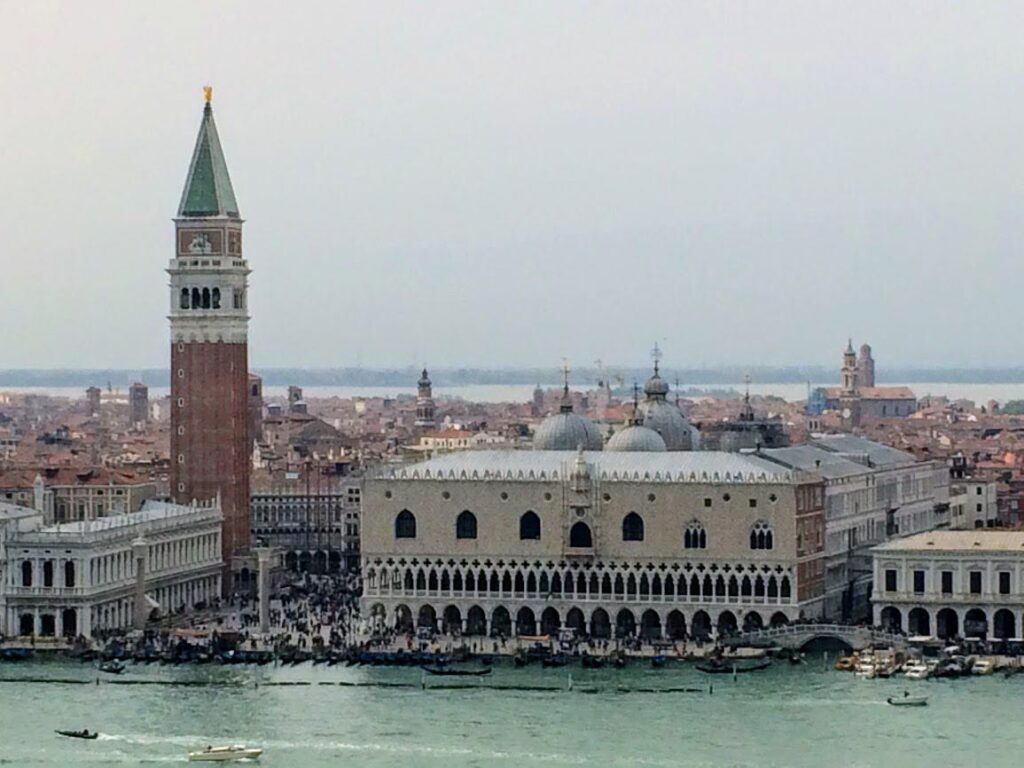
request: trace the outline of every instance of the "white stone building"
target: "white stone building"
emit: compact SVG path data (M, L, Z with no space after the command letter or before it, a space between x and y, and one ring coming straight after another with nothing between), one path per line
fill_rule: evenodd
M985 637L1012 638L1021 636L1024 625L1024 531L1002 531L982 529L961 531L937 530L887 542L873 550L874 587L872 597L875 624L918 635L934 635L942 638L963 637Z
M788 467L818 474L825 481L826 579L825 617L832 619L866 619L870 615L869 600L872 580L871 548L893 537L930 530L947 522L948 494L948 470L941 461L919 461L911 454L852 435L817 436L810 444L761 451L759 455Z
M824 486L820 477L786 468L755 456L719 452L507 451L464 451L385 471L365 480L362 513L363 616L407 631L415 626L474 635L530 635L568 628L597 637L705 637L822 616L824 572Z
M128 629L134 622L137 568L133 551L145 553L144 586L147 615L188 610L219 596L221 587L221 541L222 513L216 503L181 505L149 500L139 512L47 526L39 512L11 505L0 505L0 633L9 636L90 636L98 630Z

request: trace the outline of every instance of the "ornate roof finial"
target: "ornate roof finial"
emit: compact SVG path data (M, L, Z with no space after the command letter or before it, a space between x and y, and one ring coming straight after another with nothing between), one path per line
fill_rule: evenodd
M651 356L654 362L654 371L656 375L659 373L659 369L660 361L663 356L662 352L656 342L651 352Z
M569 392L569 379L570 369L567 358L563 358L563 362L561 370L563 377L563 391L566 396Z
M212 101L213 89L211 85L207 85L203 87L204 97L205 103L210 104Z

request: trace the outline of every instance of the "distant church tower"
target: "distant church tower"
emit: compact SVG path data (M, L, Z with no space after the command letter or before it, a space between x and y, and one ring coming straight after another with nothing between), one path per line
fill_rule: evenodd
M859 351L859 356L857 364L857 379L859 387L869 387L873 388L875 385L875 362L872 356L872 350L869 344L862 344Z
M220 498L224 517L222 543L223 562L230 566L232 556L245 553L250 547L250 465L251 448L248 425L247 308L247 277L250 271L242 253L242 221L228 174L211 107L212 90L207 88L200 127L175 223L175 253L167 270L170 278L171 380L171 458L170 491L177 503Z
M419 379L416 403L416 416L415 427L431 431L436 427L435 404L432 395L432 383L428 375L428 370L424 368Z
M859 426L860 420L860 397L858 391L860 384L858 377L857 360L856 355L850 339L843 355L843 363L841 371L842 389L839 400L841 415L845 425L849 427Z
M858 388L858 375L856 354L852 345L852 340L849 340L847 347L844 352L841 373L842 389L844 393L850 394L855 393Z

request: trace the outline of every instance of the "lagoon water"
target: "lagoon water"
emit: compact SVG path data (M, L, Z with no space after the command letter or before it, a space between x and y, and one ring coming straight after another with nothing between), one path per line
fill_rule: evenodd
M999 675L960 681L907 682L901 679L867 681L827 668L819 661L800 667L781 665L750 675L704 675L686 663L657 671L638 666L621 671L572 669L573 691L567 690L569 670L501 667L480 682L434 678L421 690L421 672L411 669L320 667L269 668L132 666L116 680L74 662L0 663L0 763L19 766L112 766L184 763L187 751L208 744L243 742L266 749L261 765L312 768L324 766L458 768L473 766L728 767L911 766L1017 766L1024 751L1024 719L1020 718L1024 676L1006 679ZM930 695L930 707L893 709L884 702L887 695L901 695L905 688ZM57 737L54 728L99 730L101 738L90 742ZM699 692L619 691L630 689L699 688ZM544 687L552 690L498 690L501 686Z
M929 395L971 400L980 406L993 399L1001 403L1024 399L1024 383L970 383L919 382L906 384L919 398ZM460 398L473 402L495 403L508 402L525 403L531 399L534 385L485 384L449 387L435 386L434 395L438 398ZM307 386L302 388L306 397L327 398L380 397L415 396L415 386L403 387L366 385L362 386ZM806 399L809 385L798 383L751 383L750 390L753 395L772 395L791 402ZM84 398L84 387L0 387L0 396L5 392L30 393L79 399ZM686 390L743 393L745 383L696 385L681 382L680 387L684 396L696 396ZM287 387L265 386L264 395L269 398L284 398L287 394ZM149 387L150 399L169 395L168 387ZM812 383L812 387L836 386L838 382ZM114 388L126 397L126 387ZM882 382L886 387L900 385ZM585 389L575 385L572 389Z

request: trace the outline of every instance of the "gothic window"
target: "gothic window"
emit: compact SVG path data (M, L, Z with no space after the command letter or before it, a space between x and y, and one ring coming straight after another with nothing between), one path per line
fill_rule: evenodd
M211 306L210 288L202 288L202 309L209 309Z
M644 522L640 515L634 512L631 512L624 517L622 524L622 533L623 541L644 541Z
M687 526L684 532L684 549L705 549L707 546L707 537L706 532L701 522L697 520L692 520Z
M233 295L233 309L241 309L241 292L237 289L233 289L232 293Z
M750 537L750 548L754 550L769 550L773 549L773 535L770 524L766 521L758 520L751 530Z
M220 309L221 292L219 288L214 287L211 293L212 309Z
M539 540L541 537L541 525L540 520L537 514L531 510L524 513L521 517L519 523L519 534L521 540Z
M474 514L467 510L465 510L458 515L456 522L456 535L457 539L477 539L477 520Z
M201 293L198 288L191 288L191 307L195 309L201 308L202 304Z
M179 305L180 309L189 309L189 290L186 288L182 288L180 295L180 301Z
M414 515L408 510L404 508L397 516L395 520L395 536L400 539L407 538L409 539L416 538L416 520Z
M570 531L570 547L577 548L592 548L593 542L591 530L587 524L583 522L577 522L572 527Z

